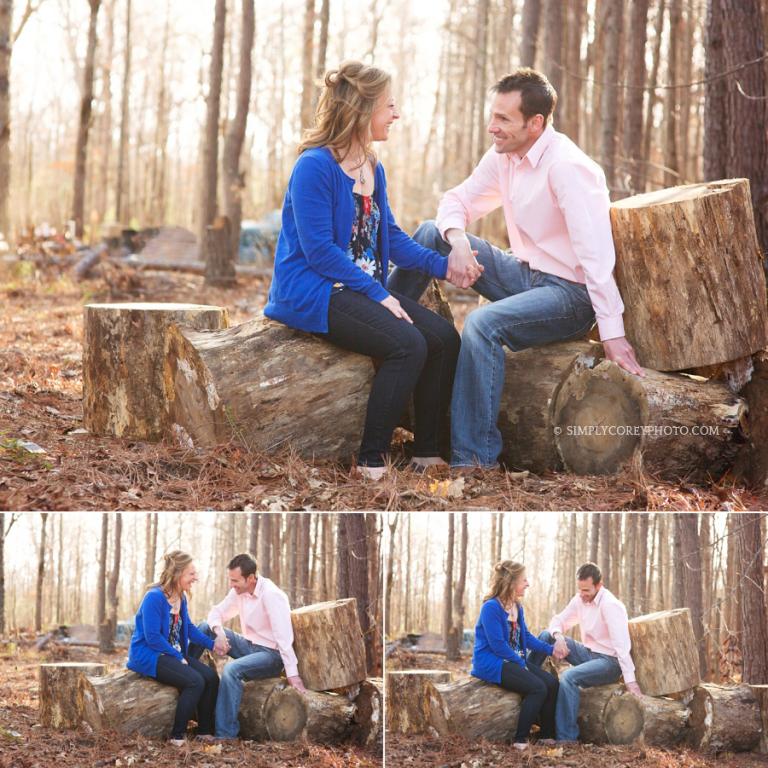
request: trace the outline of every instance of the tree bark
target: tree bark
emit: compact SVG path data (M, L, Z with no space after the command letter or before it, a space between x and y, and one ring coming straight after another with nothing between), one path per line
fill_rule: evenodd
M89 0L90 12L87 50L84 70L79 123L75 155L75 167L73 197L72 218L75 222L76 237L83 237L85 196L87 150L91 120L93 96L94 66L97 43L97 21L101 0Z
M115 651L114 643L118 614L118 586L120 573L122 546L122 515L118 511L115 515L113 556L113 564L109 576L107 591L107 599L108 609L105 621L101 626L100 649L101 653L111 653Z
M665 118L664 122L665 132L664 149L665 183L669 187L681 183L679 152L679 130L680 120L679 111L680 107L678 90L674 88L668 88L665 95ZM667 48L667 78L669 83L673 84L679 82L679 68L678 64L682 31L682 0L671 0L668 6L669 18L669 40Z
M386 688L387 732L408 735L427 734L435 738L444 738L448 733L448 711L442 696L436 691L434 678L430 671L416 670L395 670L387 672Z
M540 24L541 14L541 0L525 0L522 15L522 28L520 52L520 66L527 67L534 67L536 58L537 42Z
M605 0L602 4L603 14L601 25L604 36L604 51L603 80L606 84L601 93L601 146L602 164L609 190L617 189L617 152L619 132L619 102L620 92L618 87L620 67L620 54L623 31L623 0Z
M762 722L760 707L748 685L729 687L705 684L696 688L690 707L691 712L689 723L691 744L698 750L712 752L732 752L749 751L755 748L760 742Z
M468 529L467 512L459 514L460 523L459 568L453 598L453 630L456 646L456 656L459 657L460 646L463 638L465 610L464 601L464 596L466 583L467 567ZM499 517L499 541L501 539L501 517Z
M42 597L45 573L46 571L46 541L48 512L41 512L41 535L38 553L35 610L35 629L36 633L40 633L42 629L43 618L42 615Z
M10 84L12 45L13 0L0 0L0 232L10 239L10 217L9 210L11 163L10 147L11 129L11 101Z
M627 92L625 100L623 146L630 195L645 191L640 185L643 178L643 116L644 88L646 81L646 68L645 57L646 53L649 0L630 0L630 17L629 26L632 32L629 38L628 65L626 69L628 86L633 86Z
M360 691L355 700L353 741L360 746L370 749L381 742L383 730L383 696L384 686L382 678L369 678L360 683Z
M205 285L230 288L237 284L235 263L237 258L237 251L233 250L232 237L234 227L227 215L215 219L214 223L206 227L205 234Z
M680 513L675 516L677 525L679 529L682 548L682 557L685 606L690 609L692 625L698 651L700 676L704 680L707 670L707 662L704 635L703 591L705 587L703 577L701 544L698 531L698 515L694 513Z
M131 124L130 119L130 80L132 72L132 0L126 0L125 35L125 45L122 90L120 136L119 140L116 191L115 206L115 219L120 224L130 224L129 194L130 176L130 164L128 160L128 147Z
M101 633L101 628L105 622L106 618L106 589L107 567L108 544L109 532L109 518L108 513L102 511L101 526L101 532L98 567L96 618L96 622L97 632Z
M747 403L748 408L744 430L747 440L737 460L734 473L737 478L743 478L752 488L763 488L768 482L768 351L764 350L754 355L752 359L754 369L750 380L740 393Z
M546 0L545 4L544 43L543 50L545 65L545 73L558 96L562 97L563 87L563 56L565 29L567 25L565 17L565 10L563 0ZM556 110L553 116L553 125L557 130L562 130L562 115L560 111Z
M443 594L443 640L446 651L446 658L450 660L457 660L459 656L458 640L453 622L453 583L455 540L455 524L454 515L450 514L448 518L448 537L446 551L445 580Z
M340 543L340 553L345 561L348 589L346 594L339 592L339 598L354 597L357 601L356 605L361 630L365 643L367 669L374 667L374 650L375 642L370 631L372 610L369 598L368 569L368 547L366 523L364 513L350 513L339 517L344 519L344 535L343 550Z
M107 672L104 664L92 663L61 662L41 664L39 668L39 681L40 723L45 727L60 730L78 729L83 720L84 708L82 690L79 686L80 680L86 676L102 676Z
M313 123L314 84L312 79L313 73L314 32L315 20L315 0L306 0L305 5L303 38L302 55L302 87L300 113L301 130L309 128Z

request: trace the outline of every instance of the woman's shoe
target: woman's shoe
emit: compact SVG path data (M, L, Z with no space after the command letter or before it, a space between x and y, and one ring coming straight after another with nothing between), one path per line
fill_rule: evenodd
M528 742L514 742L512 745L513 748L519 751L525 751L529 749L529 745Z
M381 480L388 471L388 467L371 467L364 465L358 465L357 470L363 479L374 481Z
M177 738L170 738L168 741L169 744L176 747L182 747L186 744L186 740L183 738L175 739Z

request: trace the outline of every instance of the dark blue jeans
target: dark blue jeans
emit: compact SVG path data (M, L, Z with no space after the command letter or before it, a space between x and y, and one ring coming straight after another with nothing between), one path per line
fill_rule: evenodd
M214 735L214 716L219 684L218 673L195 658L189 656L185 665L179 659L167 654L161 654L157 661L156 679L160 682L178 688L179 694L171 737L175 739L183 738L187 728L188 721L194 717L197 709L198 735Z
M535 665L522 666L512 661L507 661L502 664L501 685L505 689L521 694L522 699L517 728L514 738L514 742L524 742L528 739L532 725L538 720L540 725L540 738L555 739L555 709L558 692L558 683L557 678Z
M384 466L393 433L412 393L415 413L414 456L438 456L440 427L450 407L453 381L460 345L460 335L448 321L403 295L393 293L412 320L413 324L396 317L382 304L348 288L331 293L328 317L329 329L327 334L316 334L338 346L380 360L380 366L375 374L368 402L365 424L357 464L375 467Z

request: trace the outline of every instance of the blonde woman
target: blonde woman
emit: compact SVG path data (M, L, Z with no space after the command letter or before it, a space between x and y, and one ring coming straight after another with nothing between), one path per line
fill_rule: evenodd
M538 720L540 727L540 739L555 739L555 708L559 683L554 676L527 662L528 649L550 655L554 655L554 646L539 640L527 630L522 602L529 585L523 565L507 559L494 565L489 593L485 597L475 629L472 675L520 694L522 699L518 722L513 742L517 749L527 749L531 726Z
M217 673L206 665L188 655L188 644L192 641L210 650L214 649L214 641L201 632L190 620L187 607L187 596L191 587L198 579L192 556L180 551L173 551L164 556L164 567L159 581L148 589L136 614L135 627L130 646L127 668L176 688L180 691L170 742L177 746L183 745L188 721L196 716L198 724L198 737L204 740L214 740L214 717L219 681Z
M317 109L316 126L305 134L288 185L282 209L282 227L276 250L274 272L265 315L292 327L320 335L337 346L380 360L369 397L365 425L357 460L362 476L378 480L384 473L391 437L411 394L414 398L415 426L414 466L421 470L432 464L445 464L438 451L438 434L450 404L453 379L461 341L452 324L406 297L386 289L389 262L443 279L449 270L448 260L418 244L397 226L388 203L384 169L371 148L373 142L386 141L399 112L391 92L391 77L380 69L349 60L327 74Z

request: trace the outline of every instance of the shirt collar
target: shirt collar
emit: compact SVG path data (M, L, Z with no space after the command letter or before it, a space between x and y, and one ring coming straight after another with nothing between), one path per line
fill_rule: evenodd
M592 603L599 606L602 601L605 592L605 588L601 587L598 591Z
M516 155L512 155L511 160L517 164L521 163L526 157L533 168L537 167L542 157L554 138L555 132L551 124L548 124L542 134L528 151L525 156L521 158Z

